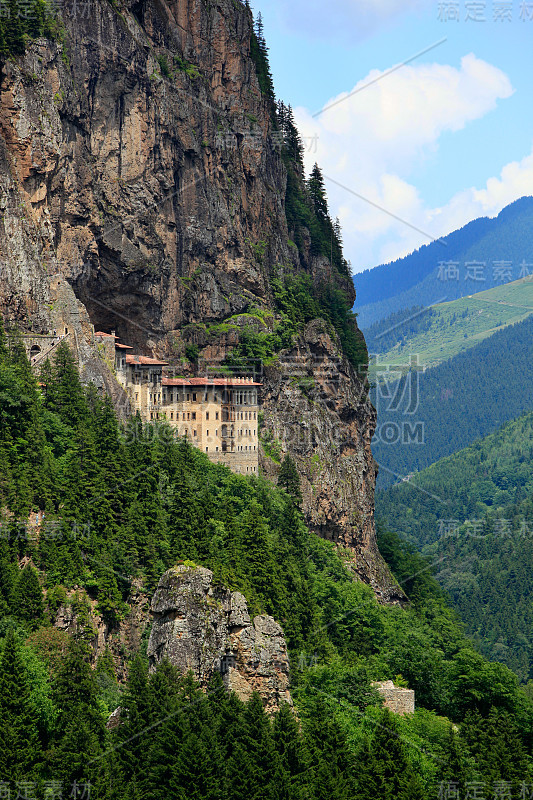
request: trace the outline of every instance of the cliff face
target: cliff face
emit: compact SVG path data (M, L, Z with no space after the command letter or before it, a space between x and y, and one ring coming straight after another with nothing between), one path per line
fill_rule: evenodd
M248 700L255 690L259 693L268 712L277 711L282 702L292 703L289 688L289 661L284 634L280 625L270 616L260 615L251 620L244 595L213 583L213 575L210 570L199 567L179 566L163 574L153 598L151 608L154 618L147 650L152 669L166 657L183 675L191 670L198 683L205 688L215 671L222 674L225 685L243 700Z
M105 330L114 328L122 339L143 352L154 352L178 363L188 344L197 343L205 360L220 360L237 341L252 307L276 312L270 275L305 270L315 285L334 278L353 302L352 281L334 274L326 258L313 256L305 240L299 251L290 243L284 208L286 174L272 125L270 104L261 93L250 49L252 18L239 0L125 0L121 5L103 0L70 1L63 4L64 42L35 41L22 58L2 64L0 92L0 258L4 279L0 287L0 311L5 317L35 331L67 328L86 377L113 389L112 377L98 359L90 323ZM330 328L311 322L295 344L265 371L265 429L296 459L303 481L304 509L311 528L354 551L354 571L388 601L401 597L376 550L373 517L375 469L370 447L375 420L363 382L346 361ZM204 326L230 318L233 324L217 335L206 338ZM264 470L275 478L276 463L265 457Z
M289 260L283 202L285 177L278 152L270 139L270 122L249 55L251 19L240 3L229 0L213 4L197 0L131 3L117 11L108 1L65 4L66 45L36 42L19 63L6 62L2 78L2 190L5 200L3 259L16 266L2 295L3 307L16 296L12 312L25 313L42 325L47 296L46 273L64 274L97 327L113 325L124 339L145 349L189 323L217 320L248 307L250 299L266 297L268 280L254 257L254 247L265 241L270 261Z

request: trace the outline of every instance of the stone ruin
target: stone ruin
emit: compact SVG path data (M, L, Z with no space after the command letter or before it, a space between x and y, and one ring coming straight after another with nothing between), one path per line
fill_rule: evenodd
M374 682L372 685L384 699L383 706L392 712L403 715L414 713L415 707L415 691L410 689L395 686L392 680L380 682Z

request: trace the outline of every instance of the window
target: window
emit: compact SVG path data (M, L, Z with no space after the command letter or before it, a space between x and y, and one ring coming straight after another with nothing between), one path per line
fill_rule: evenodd
M137 402L139 395L139 394L137 391L135 394L135 399Z
M186 418L186 416L185 411L184 413L183 411L182 418L184 422Z
M253 419L256 420L256 413L254 410Z
M209 430L206 431L206 436L209 437Z
M205 449L206 453L208 452L208 448L207 445Z
M173 402L173 392L170 392L170 402Z
M192 419L193 421L196 420L196 412L192 412Z
M218 396L216 392L214 394L214 402L217 402L218 400Z
M187 412L187 420L190 420L190 412Z
M197 432L195 429L193 432L193 436L195 437L197 436Z
M217 453L219 449L217 445L216 450Z
M256 450L256 446L254 444L254 452Z
M216 420L220 419L219 418L219 412L216 412Z
M207 422L209 419L209 412L206 412L206 416L205 417Z
M150 413L150 418L153 419L153 412Z
M173 412L170 412L170 419L173 419Z
M187 393L186 398L187 401L191 400L190 399L190 395L191 394Z

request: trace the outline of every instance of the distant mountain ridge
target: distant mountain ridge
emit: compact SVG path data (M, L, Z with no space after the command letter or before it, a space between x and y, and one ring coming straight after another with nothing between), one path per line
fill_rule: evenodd
M533 315L522 322L506 327L474 347L415 377L411 374L384 385L379 384L372 390L371 397L378 414L378 423L372 449L380 470L378 485L383 489L398 479L418 471L491 433L504 423L533 408ZM416 428L422 435L422 441L412 434Z
M507 206L494 218L482 217L394 262L378 266L353 276L357 297L354 309L358 314L359 325L364 328L392 313L417 305L430 305L459 298L522 278L524 262L529 273L533 272L533 197L525 196Z
M506 327L521 321L533 314L533 275L526 278L459 299L425 308L420 306L392 314L385 319L370 326L365 333L369 353L378 355L379 361L374 367L379 372L379 363L402 365L408 362L410 354L417 353L420 365L432 367L478 344L483 340Z

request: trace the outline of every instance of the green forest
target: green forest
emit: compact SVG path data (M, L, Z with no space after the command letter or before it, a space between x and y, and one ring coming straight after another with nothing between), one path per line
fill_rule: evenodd
M496 333L476 346L433 368L389 382L386 387L376 385L371 393L372 400L378 411L378 431L372 447L376 459L381 467L379 486L384 489L399 479L467 446L533 406L533 316ZM411 425L417 423L423 426L423 442L411 441L400 434L407 423ZM401 431L392 444L388 443L386 433L397 430Z
M533 583L533 413L529 412L482 440L416 474L410 481L378 493L376 499L376 511L399 534L417 546L436 567L438 580L447 592L465 624L467 633L486 656L506 664L524 681L533 680L533 649L531 644Z
M407 607L378 605L371 588L354 581L344 554L306 530L299 508L298 486L288 463L277 488L260 478L238 476L207 458L163 425L143 425L138 418L119 424L108 399L81 385L70 350L62 345L36 382L18 337L0 335L0 458L2 521L0 544L1 606L0 771L4 793L30 786L36 798L53 797L53 790L100 798L310 798L436 798L446 787L503 782L516 799L532 784L533 707L508 667L485 660L469 641L424 560L388 531L382 531L380 544L398 580L411 597ZM128 683L119 682L109 652L92 665L87 609L92 601L112 628L119 627L127 611L132 580L151 592L165 568L186 559L210 568L221 582L244 593L253 611L270 612L284 627L291 653L291 682L297 717L286 707L269 720L256 695L246 705L222 690L218 678L204 694L189 675L178 675L167 662L148 675L146 648L130 653ZM391 679L416 690L416 714L401 719L384 710L371 681ZM72 603L78 619L77 633L67 642L52 625L61 604ZM28 522L36 511L46 513L42 535L32 537ZM119 705L122 709L119 727L108 731L105 721Z
M2 4L0 16L0 65L4 58L22 55L26 51L27 42L42 36L52 39L58 38L61 28L56 16L53 12L52 5L44 0L9 0Z

